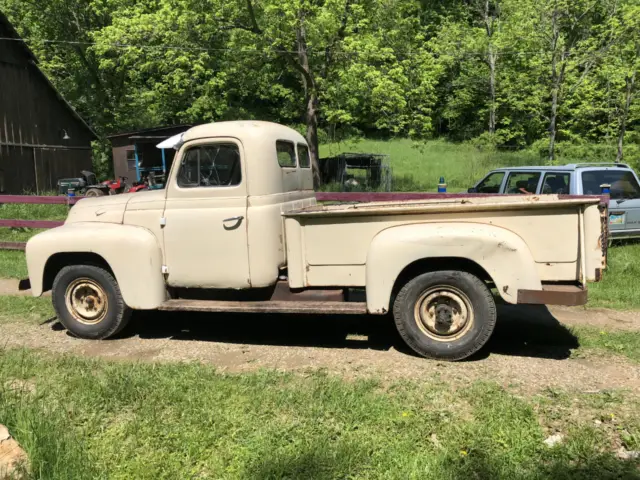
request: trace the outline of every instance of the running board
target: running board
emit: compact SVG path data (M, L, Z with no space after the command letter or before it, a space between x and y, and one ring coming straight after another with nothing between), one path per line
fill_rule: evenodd
M542 290L518 290L517 301L518 304L532 304L561 305L572 306L583 305L587 303L588 295L587 289L575 284L542 284Z
M243 313L273 313L296 314L367 314L367 307L365 302L305 301L229 301L207 300L174 299L166 301L160 305L159 310L166 311L216 312Z

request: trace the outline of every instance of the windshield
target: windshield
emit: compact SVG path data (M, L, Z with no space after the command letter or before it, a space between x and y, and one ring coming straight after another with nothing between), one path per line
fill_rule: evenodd
M640 188L634 174L627 170L596 170L596 171L582 172L583 193L588 195L590 194L599 195L602 191L601 185L608 184L611 186L610 195L612 199L627 199L640 198Z

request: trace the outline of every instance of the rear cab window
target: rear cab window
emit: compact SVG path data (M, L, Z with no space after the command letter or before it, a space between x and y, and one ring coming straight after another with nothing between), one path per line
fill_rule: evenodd
M278 162L281 168L296 168L297 165L295 147L292 142L282 140L278 140L276 143L276 147Z
M311 163L309 154L309 150L307 146L303 144L298 144L297 147L299 166L302 168L311 168Z
M600 195L602 192L602 185L606 184L610 185L610 197L615 200L640 198L640 187L634 173L628 170L614 169L608 170L594 170L582 172L581 177L583 194L590 195Z
M505 193L510 194L536 194L538 185L541 176L541 172L537 172L514 172L510 173L507 182Z

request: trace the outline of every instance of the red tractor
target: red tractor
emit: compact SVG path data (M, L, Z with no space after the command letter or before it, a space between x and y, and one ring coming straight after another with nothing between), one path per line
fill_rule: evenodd
M121 176L116 180L108 180L97 184L96 175L92 172L82 170L82 178L67 178L58 180L58 186L60 194L68 194L68 190L73 189L76 195L81 195L89 197L94 197L108 195L113 195L128 192L136 192L148 189L149 184L148 180L139 183L135 183L131 186L126 183L127 177Z

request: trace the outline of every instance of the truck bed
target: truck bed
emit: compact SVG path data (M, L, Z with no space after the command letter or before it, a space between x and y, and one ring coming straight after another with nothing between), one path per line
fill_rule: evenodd
M465 248L477 258L498 257L508 264L511 254L505 250L506 242L496 241L496 248L486 250L486 236L512 235L531 258L540 283L564 283L574 285L585 285L588 280L597 280L604 265L606 250L606 208L602 208L602 198L597 196L539 195L485 196L460 195L449 198L424 199L401 202L393 201L309 206L284 213L289 281L292 288L322 287L340 285L352 287L362 287L368 284L370 272L369 263L371 245L380 234L396 227L423 225L431 231L429 240L416 237L400 237L399 241L412 249L416 243L428 243L427 247L444 257L450 257L456 247ZM504 293L502 298L511 298L515 303L517 296L514 292L510 297ZM450 242L451 228L455 238Z

